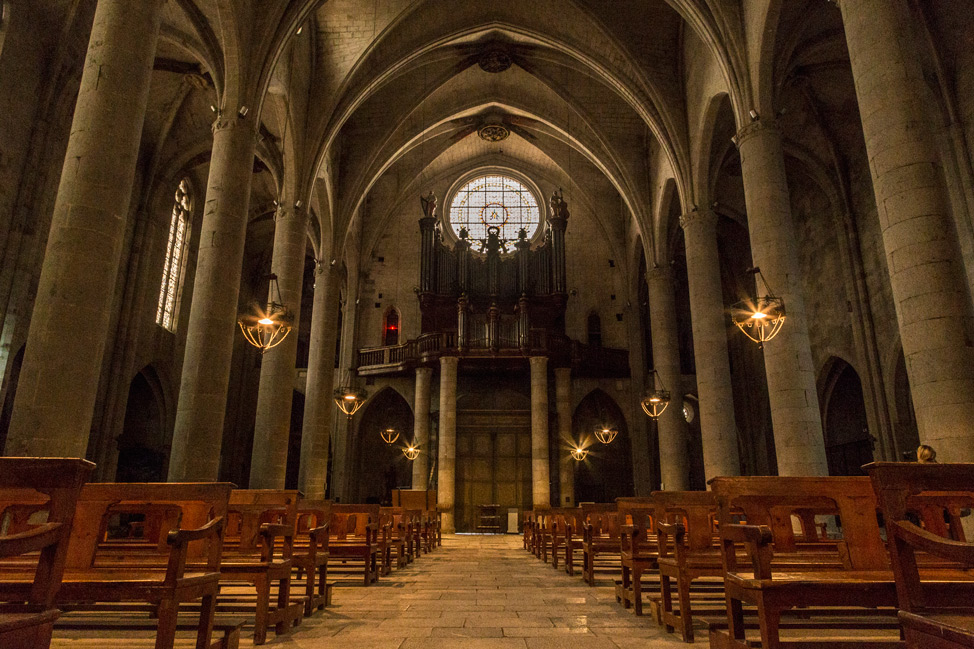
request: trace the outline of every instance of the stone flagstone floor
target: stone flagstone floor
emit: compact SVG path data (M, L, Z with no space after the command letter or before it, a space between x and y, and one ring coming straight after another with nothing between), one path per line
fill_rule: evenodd
M271 640L267 646L284 646L302 649L353 647L357 649L634 649L687 646L675 636L661 632L650 615L638 618L617 604L608 580L604 586L588 587L579 576L570 577L533 557L522 549L520 536L445 536L442 547L404 569L396 571L367 588L339 581L335 589L333 606L309 619L287 636ZM698 634L697 646L707 644L704 632Z

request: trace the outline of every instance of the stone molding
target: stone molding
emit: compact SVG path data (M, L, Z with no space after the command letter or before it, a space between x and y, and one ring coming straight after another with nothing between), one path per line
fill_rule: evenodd
M685 231L692 226L700 226L715 227L717 221L717 217L716 213L710 210L704 210L702 211L696 210L682 215L679 220L681 228Z
M758 134L772 133L780 138L781 134L780 130L774 120L757 119L740 129L732 139L736 146L740 148L745 141Z
M257 135L257 131L253 122L246 118L242 118L235 114L231 116L219 116L212 124L211 129L213 133L226 130L234 130L240 128L248 129L256 141Z
M667 266L660 266L656 265L648 269L646 275L647 281L664 281L668 282L672 280L672 269ZM681 226L682 224L682 216L681 218Z

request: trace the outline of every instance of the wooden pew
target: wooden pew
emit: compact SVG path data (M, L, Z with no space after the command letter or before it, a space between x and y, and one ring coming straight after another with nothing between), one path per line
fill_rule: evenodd
M634 497L623 497L616 500L620 520L625 524L620 529L620 556L621 578L616 584L616 600L626 608L632 607L636 615L642 615L642 576L645 572L656 569L659 555L655 530L655 505L652 498Z
M83 486L95 465L82 459L36 458L17 458L1 457L0 462L0 566L8 559L29 560L35 565L27 592L11 600L0 584L0 646L44 649L50 646L54 623L60 613L54 606L64 571L77 501ZM30 525L30 516L42 510L46 522Z
M591 514L615 511L616 507L615 503L580 503L574 516L574 523L567 519L568 524L566 528L565 543L565 572L571 576L575 574L576 559L580 558L584 566L584 523Z
M418 512L400 507L381 507L380 512L380 525L388 525L390 531L388 549L390 555L387 561L391 565L393 558L397 569L404 567L413 560L412 553L408 548L412 546L414 541L413 530L414 520Z
M619 515L617 511L590 512L583 523L583 539L582 543L583 557L583 579L589 586L595 586L595 571L597 567L603 568L618 565L621 547L620 534L621 527Z
M780 636L782 617L800 607L802 619L788 624L805 629L828 627L851 629L857 626L876 629L890 626L887 621L874 617L879 613L891 613L896 603L895 587L877 519L877 500L867 477L751 477L747 478L715 478L710 482L717 499L726 604L727 631L712 626L710 638L712 648L742 648L754 645L745 636L744 605L751 605L757 610L761 647L775 649L783 646ZM793 506L776 507L776 503L794 501L797 495L821 501L809 509L833 508L841 522L841 541L806 540L794 532ZM747 513L749 524L736 524L733 514L734 505L764 500L763 510L769 512L767 524L752 524L756 516ZM881 638L867 644L863 639L853 640L853 646L889 647L898 645L898 640ZM857 614L870 620L830 622L839 615ZM965 575L940 573L944 579L966 579ZM829 646L845 646L840 641L828 638ZM945 581L944 591L952 590Z
M872 481L884 517L899 606L899 617L908 649L957 649L974 647L974 580L946 607L937 604L933 585L925 580L922 568L927 558L942 561L955 568L970 571L974 566L974 543L967 542L961 519L962 510L974 507L974 464L921 464L880 462L865 466Z
M254 645L265 644L269 627L273 625L277 635L288 632L292 626L299 625L306 607L304 597L296 596L292 602L291 588L292 558L299 492L295 490L237 490L231 493L228 505L228 521L223 558L220 565L220 579L222 583L246 583L253 586L257 596L255 612ZM277 599L272 599L272 587L275 583L277 587ZM280 556L275 558L275 550L279 550Z
M156 617L156 649L171 649L179 622L178 615L181 605L199 602L196 649L211 649L221 645L211 643L216 599L219 586L223 533L229 496L233 485L225 483L144 483L122 484L85 484L78 498L61 587L54 602L62 609L88 609L115 602L134 602L150 605ZM125 538L118 542L109 537L106 519L134 515L142 510L147 518L168 515L175 507L179 510L179 528L165 533L162 525L151 524L147 529L157 529L165 539L148 538L137 540ZM0 599L27 599L34 573L23 571L23 566L4 566L0 580ZM124 618L119 618L111 628L127 629Z
M533 540L534 520L534 512L529 510L523 513L522 528L522 543L525 550L530 552L533 551L534 544Z
M536 508L534 511L535 528L532 534L535 557L547 563L548 556L552 548L552 534L556 516L562 511L560 508Z
M660 575L660 599L657 616L659 622L670 632L679 627L684 642L693 642L691 595L691 588L694 581L704 577L719 578L722 574L722 564L719 549L719 537L715 536L716 531L717 503L713 492L664 492L654 492L653 497L656 504L658 537L657 547L659 555L658 564ZM673 607L673 581L676 581L679 610Z
M377 581L379 576L379 505L333 504L329 527L330 569L332 573L354 574L360 571L363 577L363 583L366 587Z
M431 490L393 489L392 494L392 506L420 510L423 514L423 525L420 529L423 552L427 553L442 545L442 517L437 508L437 490Z
M332 584L328 584L329 539L328 530L331 514L331 501L299 499L297 507L296 522L292 562L298 573L298 577L305 576L305 616L309 616L316 610L320 610L331 604Z
M559 569L559 556L563 557L560 562L564 563L564 556L573 530L582 530L582 510L578 508L561 508L556 514L552 524L551 553L553 568Z

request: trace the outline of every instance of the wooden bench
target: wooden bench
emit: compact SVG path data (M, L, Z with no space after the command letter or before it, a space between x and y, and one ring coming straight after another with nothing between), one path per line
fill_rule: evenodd
M595 568L609 569L613 571L619 564L621 544L620 537L621 526L618 512L614 511L590 512L583 524L583 539L582 543L583 557L583 579L589 586L595 586Z
M386 561L391 565L394 558L396 568L399 569L404 567L413 560L412 548L415 540L414 531L414 525L419 515L418 511L410 510L400 507L381 507L380 512L380 524L389 528L389 538L388 551L390 555Z
M887 621L876 623L875 614L891 615L896 604L895 585L877 520L877 501L868 478L773 477L715 478L710 483L717 498L726 603L726 630L711 627L711 646L717 648L754 646L745 634L744 605L755 606L762 648L776 649L784 645L780 637L783 615L793 613L804 617L796 626L812 629L830 626L827 617L860 615L860 627L876 629L889 626ZM796 495L821 501L810 509L821 511L832 508L841 524L841 540L807 540L794 532L793 514ZM736 524L733 515L734 505L763 499L763 510L770 512L770 525ZM946 596L970 577L961 572L941 571L936 575L939 591ZM874 635L874 643L862 638L851 640L852 646L898 647L898 639ZM843 646L842 641L829 637L828 646ZM854 626L847 620L835 626L848 629Z
M713 492L664 492L652 494L657 506L657 549L659 554L658 565L660 576L660 596L657 612L657 620L671 633L678 627L685 642L693 642L691 596L691 588L694 581L704 577L719 578L722 574L722 564L719 549L719 538L716 534L717 503ZM673 606L673 584L675 580L679 609Z
M522 541L523 549L533 552L534 542L533 544L534 516L534 511L526 511L523 513L522 528Z
M421 490L393 489L392 494L392 507L402 507L422 512L422 525L419 530L422 540L422 550L427 553L442 545L442 516L437 507L437 490Z
M148 604L156 618L156 649L169 649L173 646L180 607L198 601L197 649L210 648L216 599L219 585L223 534L227 505L232 485L225 483L144 483L122 484L85 484L78 498L62 583L55 602L62 609L83 609L101 606L105 603L133 602ZM141 510L146 518L169 515L176 508L179 512L179 527L164 534L164 540L151 538L135 539L129 534L117 541L110 537L107 519L136 516ZM17 566L5 566L0 584L0 598L22 599L30 591L33 574ZM162 533L163 525L149 525ZM116 628L125 629L124 620Z
M573 530L582 530L582 511L578 508L562 508L556 514L552 523L551 546L552 568L559 569L559 556L563 557L560 562L564 565L566 548Z
M95 465L80 459L36 458L4 458L0 459L0 565L13 558L32 561L34 566L29 588L19 596L6 595L0 583L0 646L44 649L50 646L54 622L60 615L54 604L63 576L76 505L82 487ZM43 509L45 522L32 525L29 518ZM0 571L0 581L5 579Z
M366 587L379 579L379 505L333 504L331 519L329 526L330 571L334 574L361 574Z
M254 587L256 594L254 644L265 644L270 626L279 635L300 624L306 605L303 597L297 596L292 599L291 588L292 559L299 493L295 490L238 490L231 492L228 507L228 522L223 559L220 564L220 579L222 583L246 583ZM226 605L221 603L221 610L248 610L250 606ZM272 585L277 587L276 601L272 596ZM275 557L275 550L280 551L280 557Z
M566 519L565 546L565 572L572 577L575 573L576 558L581 558L584 566L584 523L591 514L615 511L616 507L615 503L580 503L571 519Z
M655 505L652 498L634 497L624 497L616 500L620 520L624 523L620 529L620 556L621 578L616 584L616 601L622 604L624 608L632 607L636 615L642 616L642 577L644 573L656 569L659 555L655 524Z
M885 521L900 611L899 617L908 649L957 649L974 647L974 580L946 608L937 604L933 586L925 582L921 569L925 558L945 561L956 569L974 569L974 543L967 542L961 519L963 511L974 507L974 464L934 464L872 463L865 467L873 483Z
M305 616L309 616L316 610L320 610L331 604L332 584L328 583L328 564L330 555L328 527L331 515L331 500L313 500L299 499L297 507L296 521L292 560L298 578L305 577Z

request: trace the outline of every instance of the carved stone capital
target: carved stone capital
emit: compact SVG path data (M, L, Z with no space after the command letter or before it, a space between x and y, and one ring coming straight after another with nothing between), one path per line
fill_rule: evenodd
M256 138L257 131L252 120L246 117L241 117L235 113L231 115L220 115L213 123L211 127L213 133L220 131L234 130L239 129L245 129Z
M756 135L767 135L772 134L780 138L780 130L774 120L756 119L739 130L736 135L732 138L735 144L739 148L747 140Z
M655 266L647 269L646 277L648 282L670 282L672 279L672 269L668 266Z
M686 231L693 227L715 227L717 220L717 216L712 210L697 210L685 214L680 217L680 226Z

